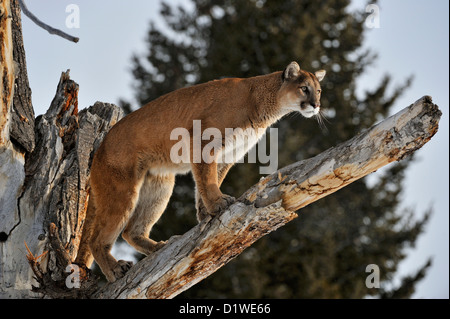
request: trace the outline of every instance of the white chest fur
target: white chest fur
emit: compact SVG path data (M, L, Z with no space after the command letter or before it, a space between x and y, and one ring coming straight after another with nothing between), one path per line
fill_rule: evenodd
M264 129L257 129L249 128L245 129L238 128L234 129L225 129L225 145L219 157L219 162L226 163L235 163L241 161L250 149L257 144L257 143L264 134L266 130Z

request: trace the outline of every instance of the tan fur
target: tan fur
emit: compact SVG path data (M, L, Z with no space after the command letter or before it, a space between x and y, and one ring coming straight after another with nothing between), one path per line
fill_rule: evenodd
M163 246L164 242L157 243L149 238L149 232L164 211L171 195L176 174L184 174L191 170L196 184L196 202L199 220L222 211L235 199L222 193L219 188L232 164L218 164L214 161L210 163L174 164L170 158L170 150L177 140L170 140L171 131L175 128L185 128L192 133L194 120L201 120L202 129L209 128L218 128L224 137L226 128L267 128L286 114L295 111L300 111L307 117L313 116L319 108L320 90L318 79L323 78L325 72L314 75L300 69L297 63L293 62L282 72L244 79L233 78L218 80L178 90L163 96L147 104L119 121L109 132L96 153L92 164L90 180L91 186L91 196L79 252L75 262L89 266L92 262L92 255L109 281L114 281L122 276L131 266L131 262L117 261L110 253L112 246L122 230L124 239L139 251L147 255ZM303 91L306 85L310 89L309 93Z

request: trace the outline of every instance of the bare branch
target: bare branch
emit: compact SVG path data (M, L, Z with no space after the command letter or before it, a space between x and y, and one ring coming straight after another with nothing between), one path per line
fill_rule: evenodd
M36 24L47 31L51 34L57 35L70 41L77 43L80 39L77 37L72 36L58 29L56 29L46 24L37 18L33 13L29 11L24 1L25 0L18 0L20 4L22 10L24 14L28 17Z

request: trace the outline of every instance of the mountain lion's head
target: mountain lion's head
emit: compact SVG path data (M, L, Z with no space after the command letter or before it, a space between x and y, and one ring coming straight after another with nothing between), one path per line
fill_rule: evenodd
M283 101L284 107L286 111L296 111L301 113L304 117L309 118L315 115L318 115L320 111L320 107L321 87L319 83L325 77L326 71L323 70L317 71L314 74L307 71L301 70L299 64L296 62L291 62L282 73L283 87L282 91L286 92Z

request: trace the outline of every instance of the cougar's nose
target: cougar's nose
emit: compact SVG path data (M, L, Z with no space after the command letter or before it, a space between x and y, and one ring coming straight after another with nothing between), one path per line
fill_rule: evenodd
M318 102L319 103L315 103L314 108L320 108L320 103Z

